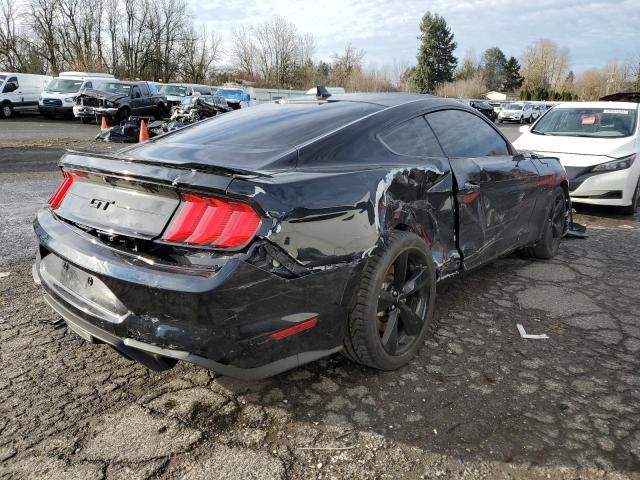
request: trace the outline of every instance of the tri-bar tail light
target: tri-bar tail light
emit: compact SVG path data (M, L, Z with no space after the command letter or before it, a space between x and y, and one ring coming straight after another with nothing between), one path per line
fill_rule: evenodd
M59 207L66 194L73 183L75 174L69 172L63 171L63 179L57 188L51 196L48 201L50 208L55 210Z
M214 248L238 248L247 244L254 236L260 225L260 217L251 206L245 203L233 200L203 196L191 193L181 193L181 204L160 240L166 242L183 244L191 246L206 246Z

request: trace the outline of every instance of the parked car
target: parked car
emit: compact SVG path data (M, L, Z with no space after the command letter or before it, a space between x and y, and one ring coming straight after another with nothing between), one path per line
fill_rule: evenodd
M523 124L528 123L532 123L533 119L533 109L531 104L525 103L506 103L498 116L498 123L509 122L517 122Z
M62 72L59 76L53 79L42 91L39 97L38 104L39 111L47 118L53 118L57 115L68 116L73 116L73 109L76 97L81 90L93 88L93 82L97 80L114 80L114 75L102 73L78 72Z
M218 89L213 94L224 97L227 102L228 106L233 109L247 108L247 107L251 106L251 94L243 89L239 88L222 87Z
M60 162L64 179L33 224L40 244L33 275L44 288L46 301L64 318L69 328L85 339L108 343L128 357L155 369L166 369L182 359L226 375L250 379L266 377L340 351L353 360L377 369L392 370L407 364L424 342L434 313L437 281L479 266L517 249L538 258L553 258L564 233L569 202L564 168L556 159L519 155L499 130L480 113L453 100L415 94L382 93L294 99L231 112L111 154L67 153Z
M542 104L537 104L539 105L533 105L532 110L532 117L533 121L535 121L539 118L546 112L547 108L546 106Z
M14 113L31 111L38 112L38 98L43 88L51 81L52 77L43 75L26 74L13 72L0 72L0 115L4 118L10 118Z
M493 108L495 116L496 119L498 116L498 115L503 108L503 104L499 102L489 102L489 103Z
M577 203L620 206L628 215L636 212L640 202L640 167L639 105L631 102L573 102L557 105L530 128L521 126L522 134L514 144L520 151L532 151L545 156L558 157L567 171L571 198Z
M470 106L481 112L483 114L493 122L496 118L496 113L495 115L494 107L486 101L474 99L475 100L470 100Z
M193 94L212 95L212 89L210 86L197 84L164 84L159 87L158 93L167 97L167 104L169 108L179 105L185 98L195 95Z
M93 120L97 121L102 117L106 117L108 122L114 120L118 122L125 120L131 116L152 116L156 118L162 118L167 110L167 101L165 95L153 94L146 82L132 82L105 80L95 80L92 89L84 89L76 98L76 104L73 108L74 116L81 118L82 123L89 123Z

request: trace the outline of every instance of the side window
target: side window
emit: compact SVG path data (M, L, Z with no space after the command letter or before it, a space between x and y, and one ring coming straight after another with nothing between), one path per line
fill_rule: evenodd
M88 89L92 89L93 88L92 83L91 81L87 81L84 85L84 88Z
M147 83L141 83L140 86L141 91L143 96L150 96L150 92L149 87Z
M510 155L509 149L503 138L490 126L484 121L471 113L459 110L443 110L427 114L428 122L439 140L445 153L449 157L477 157Z
M433 132L425 120L423 116L419 116L389 129L378 135L378 137L386 147L395 154L418 157L443 157L445 156Z
M132 92L131 95L132 98L140 98L141 96L140 88L137 86L133 86L131 92Z
M17 77L13 76L15 77L11 77L6 81L8 82L12 82L16 84L16 86L20 86L19 85Z

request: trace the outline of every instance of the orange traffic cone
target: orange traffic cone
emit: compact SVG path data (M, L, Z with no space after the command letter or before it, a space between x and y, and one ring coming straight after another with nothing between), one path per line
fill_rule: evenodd
M107 124L106 117L103 116L102 118L101 129L102 130L106 129L108 128Z
M139 142L143 142L149 139L149 137L145 121L141 120L140 128L139 141Z

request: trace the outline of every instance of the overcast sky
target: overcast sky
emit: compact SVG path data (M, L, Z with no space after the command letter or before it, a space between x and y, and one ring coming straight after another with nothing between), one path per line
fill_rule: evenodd
M365 63L381 66L399 62L414 64L418 45L417 39L420 17L427 11L439 13L446 19L458 44L456 55L460 59L471 49L479 56L488 47L499 46L507 56L520 56L528 44L541 37L549 38L570 49L571 68L577 73L591 67L602 67L611 59L625 60L630 55L640 53L640 0L433 0L429 1L401 0L327 0L313 1L253 0L234 1L224 0L190 0L197 21L204 23L212 30L221 33L227 42L234 26L255 24L275 14L280 14L296 25L301 33L310 33L315 36L318 47L315 58L329 60L332 53L341 51L347 42L366 52Z

